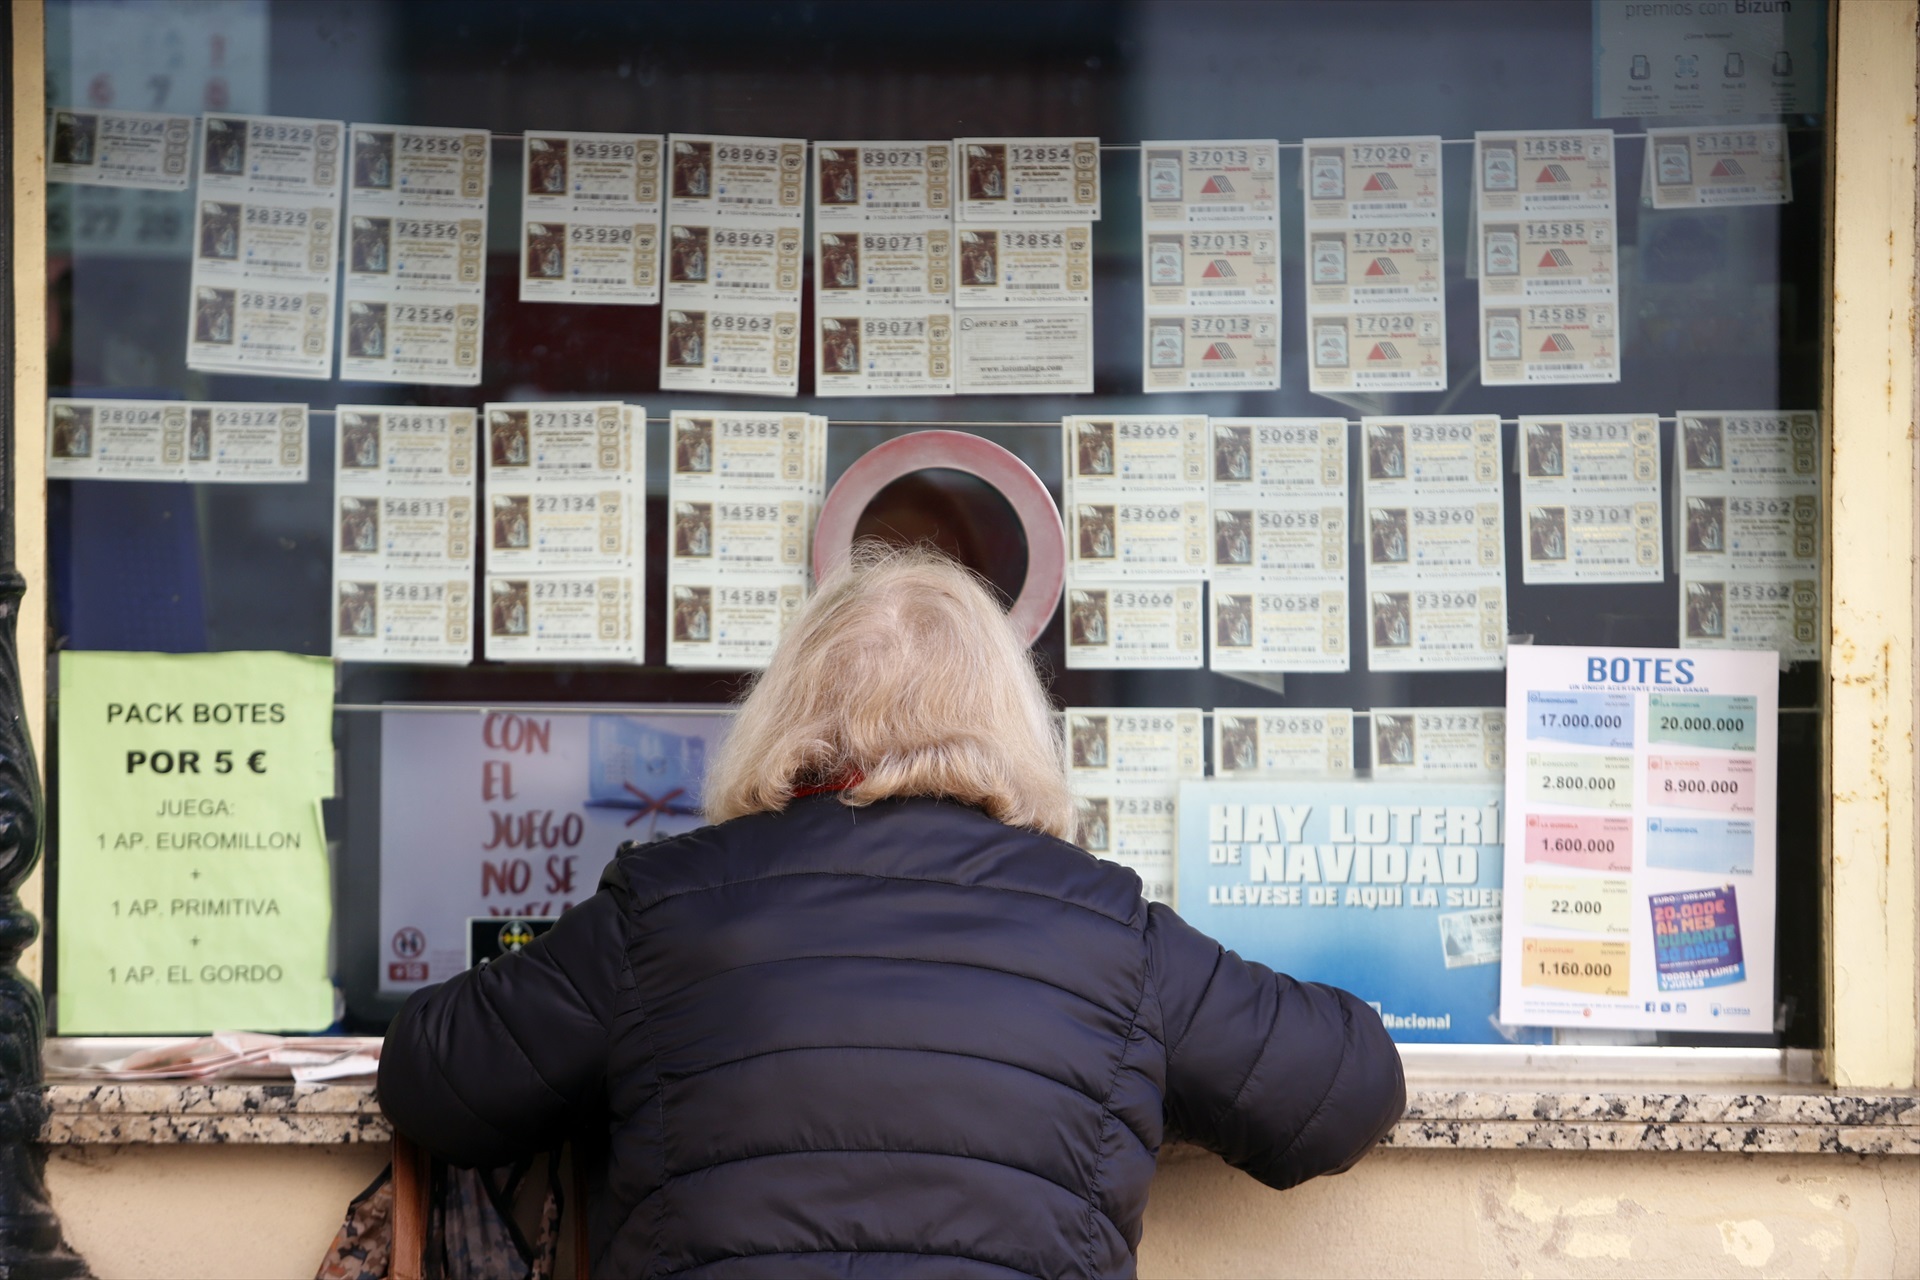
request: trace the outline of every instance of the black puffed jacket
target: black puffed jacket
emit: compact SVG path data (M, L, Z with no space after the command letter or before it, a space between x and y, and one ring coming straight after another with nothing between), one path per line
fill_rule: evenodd
M503 1165L583 1126L607 1132L606 1229L595 1246L593 1277L1132 1277L1148 1190L1163 1141L1187 1138L1276 1189L1351 1166L1402 1113L1405 1093L1399 1057L1375 1013L1347 992L1290 979L1224 950L1163 906L1144 903L1133 872L955 803L909 798L853 809L829 793L651 845L623 847L595 894L524 951L414 995L390 1030L379 1071L379 1099L399 1132L460 1164Z

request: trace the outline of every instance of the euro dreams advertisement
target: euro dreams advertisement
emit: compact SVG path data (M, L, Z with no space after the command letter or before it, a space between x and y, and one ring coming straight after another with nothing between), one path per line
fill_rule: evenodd
M1302 980L1326 983L1354 992L1377 1009L1395 1041L1410 1043L1499 1043L1523 1037L1497 1023L1502 907L1503 797L1498 783L1346 781L1184 782L1179 795L1178 910L1183 918L1236 952Z

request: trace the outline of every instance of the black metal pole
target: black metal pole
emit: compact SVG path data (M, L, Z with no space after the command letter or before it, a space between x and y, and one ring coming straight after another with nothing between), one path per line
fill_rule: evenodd
M14 463L18 432L10 380L0 391L0 1280L90 1277L90 1269L66 1244L44 1182L45 1152L37 1143L47 1115L42 1086L41 1055L45 1032L44 1006L39 989L17 969L18 958L40 933L37 918L22 904L17 890L39 860L43 834L40 778L25 720L17 645L19 606L27 585L15 564ZM0 130L0 189L7 191L7 212L0 216L0 368L15 369L14 227L11 206L16 157L10 113L7 127ZM13 106L15 41L10 12L0 17L0 102ZM23 438L37 442L37 430Z

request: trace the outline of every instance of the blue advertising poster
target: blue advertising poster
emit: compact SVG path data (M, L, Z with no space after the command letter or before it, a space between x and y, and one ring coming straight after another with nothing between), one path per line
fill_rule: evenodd
M1396 1041L1414 1043L1498 1043L1522 1037L1497 1023L1501 924L1503 794L1499 783L1348 781L1205 781L1183 782L1180 793L1177 908L1182 917L1238 953L1299 978L1350 989L1377 1009Z

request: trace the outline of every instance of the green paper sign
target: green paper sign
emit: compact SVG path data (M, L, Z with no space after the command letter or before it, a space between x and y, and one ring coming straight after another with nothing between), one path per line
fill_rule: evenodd
M63 1034L205 1033L220 1030L305 1031L324 1029L333 1020L333 989L329 977L330 875L318 801L333 793L331 662L326 659L271 652L188 654L68 652L59 655L58 1031Z

